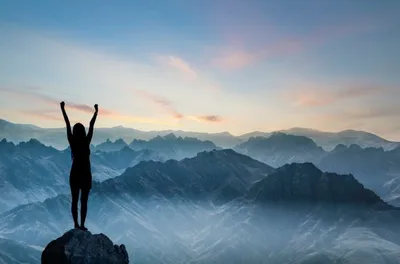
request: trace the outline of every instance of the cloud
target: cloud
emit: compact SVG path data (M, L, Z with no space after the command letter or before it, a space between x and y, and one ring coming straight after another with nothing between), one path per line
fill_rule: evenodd
M309 107L316 107L325 106L337 103L346 100L362 98L382 93L388 89L384 87L379 87L368 85L358 85L345 87L338 90L334 87L330 87L320 86L314 84L312 85L295 89L284 92L284 96L293 102L294 106Z
M164 119L152 118L136 116L129 115L125 115L118 113L114 114L116 115L110 115L108 116L110 119L122 121L122 122L135 123L155 124L160 125L167 125L171 126L176 124L174 123Z
M218 123L223 121L223 118L217 115L208 115L204 116L188 116L188 118L189 118L196 121L201 122L207 122L214 123Z
M41 94L38 89L33 89L31 90L23 88L0 88L0 92L6 92L14 95L15 96L27 99L31 101L35 99L35 103L43 103L58 109L60 105L61 100L52 97L44 94ZM113 120L118 120L128 122L144 123L153 124L172 124L164 120L139 116L125 115L116 111L111 110L102 108L99 104L99 115ZM94 113L94 108L84 104L79 104L72 102L66 101L65 103L67 112L70 109L85 113L92 114ZM44 111L38 110L25 110L20 113L37 117L44 119L50 120L50 119L59 121L60 119L50 115Z
M188 62L187 62L181 58L176 56L168 55L170 56L160 56L158 59L162 62L169 66L178 70L183 73L189 77L193 78L197 78L198 77L198 73L190 66Z
M55 104L59 104L60 102L53 98L44 94L39 93L40 89L33 87L20 87L16 88L16 87L12 88L0 87L0 92L2 92L10 94L15 95L23 99L33 100L42 102L43 103L54 105Z
M242 50L239 50L235 51L226 51L211 60L211 64L219 68L223 69L227 69L231 70L235 69L239 69L254 63L257 58L256 54Z
M34 100L37 102L39 102L56 107L59 107L60 103L62 100L51 97L40 92L40 89L36 88L16 88L10 89L12 88L5 88L0 88L0 92L5 92L16 95L16 96L30 100ZM66 101L67 108L73 109L79 111L87 113L93 113L95 108L84 104L79 104L72 102ZM108 110L103 110L104 114L112 114L112 112Z
M186 79L190 81L192 86L196 87L196 86L213 92L221 90L221 85L214 80L207 77L205 73L195 69L186 61L180 57L171 55L161 56L156 57L156 60L163 65L165 65L183 74Z
M160 107L161 107L162 110L167 112L173 116L173 118L177 119L181 119L185 116L182 114L174 108L171 101L164 97L157 95L151 93L143 90L138 90L134 91L140 96Z
M63 121L63 118L60 116L55 116L50 113L44 111L38 110L22 110L18 112L26 116L30 116L36 118L38 118L44 120L59 121Z
M352 21L338 25L320 28L308 34L305 34L300 37L294 36L278 37L279 34L271 35L263 39L259 39L265 32L259 32L251 37L247 36L240 40L233 41L229 40L227 44L219 49L210 60L211 65L223 70L235 70L243 68L264 60L303 52L321 45L335 39L339 39L350 35L380 28L377 21L370 21L367 19L361 20L356 22ZM266 40L277 39L265 45ZM251 42L261 42L256 44Z

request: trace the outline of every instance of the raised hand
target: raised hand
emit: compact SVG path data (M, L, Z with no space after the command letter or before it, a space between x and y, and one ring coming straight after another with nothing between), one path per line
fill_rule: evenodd
M98 112L98 104L96 104L94 105L95 111L95 113L94 113L92 118L90 122L89 130L87 136L87 138L90 144L93 135L94 127Z
M65 102L63 100L60 104L60 105L63 110L65 106Z

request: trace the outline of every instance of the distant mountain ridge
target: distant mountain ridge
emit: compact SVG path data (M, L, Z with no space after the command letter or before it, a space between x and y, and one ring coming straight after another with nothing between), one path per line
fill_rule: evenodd
M238 137L240 139L244 141L248 140L252 137L269 137L274 133L278 132L291 135L300 136L304 136L309 138L313 140L317 145L322 147L326 150L331 150L340 144L346 145L350 145L355 144L365 148L366 147L382 147L386 150L390 150L400 146L400 142L395 142L387 140L372 133L361 131L353 130L349 129L338 132L325 132L313 129L305 128L293 128L285 130L279 130L275 132L260 132L258 131L245 134Z
M107 152L114 151L118 151L129 145L122 139L118 139L113 142L108 138L107 138L105 142L102 143L95 146L94 147L95 150L98 151L96 150Z
M165 136L172 133L177 136L196 138L200 140L213 141L217 146L224 147L232 147L241 141L228 132L216 133L209 133L166 130L160 131L141 131L136 129L117 126L118 127L106 128L96 128L93 138L93 144L97 145L102 143L108 139L113 140L123 139L126 142L131 142L135 139L145 140L149 140L157 136ZM56 148L63 149L67 147L67 144L65 140L66 134L65 128L41 128L36 126L21 124L17 124L1 119L0 120L0 139L5 138L16 143L22 141L27 141L32 138L37 139L47 145L51 145Z
M102 152L118 151L124 148L128 147L136 151L146 150L150 150L157 153L161 157L165 159L174 159L179 160L188 157L193 157L198 153L204 151L208 151L221 148L216 146L213 142L209 141L202 141L196 138L184 137L184 138L175 136L173 133L171 133L164 136L157 136L154 138L147 140L134 139L129 145L122 139L118 139L113 142L109 139L102 143L93 147L93 151L104 151Z
M177 137L172 133L169 134L164 136L157 136L149 140L140 140L134 139L129 145L132 149L137 150L149 149L154 151L165 157L178 160L188 157L192 157L200 152L221 149L212 142L210 141L202 141L196 138L186 137Z
M169 130L157 131L142 131L135 129L119 126L110 128L96 128L96 132L93 139L93 144L97 145L102 143L108 139L113 140L123 139L126 142L131 142L135 139L142 140L149 140L157 136L165 136L172 133L176 136L181 137L190 137L213 142L216 146L224 148L232 148L241 143L253 137L268 137L273 133L263 132L252 132L238 136L234 136L228 132L216 133L207 133ZM382 147L387 150L392 149L400 145L400 143L387 140L368 132L351 130L347 130L335 133L333 132L324 132L316 130L303 128L291 128L293 129L275 131L288 134L308 137L314 140L317 144L327 150L333 149L336 145L341 144L348 145L357 144L363 147ZM23 141L27 141L32 138L38 139L39 141L57 148L62 149L66 147L65 136L65 128L41 128L33 125L15 124L0 118L0 139L5 138L10 141L16 142Z
M290 135L279 132L271 134L269 137L252 137L247 141L238 145L234 149L238 152L252 157L274 167L279 167L285 164L295 162L316 162L318 158L326 152L311 139L303 136L298 136Z

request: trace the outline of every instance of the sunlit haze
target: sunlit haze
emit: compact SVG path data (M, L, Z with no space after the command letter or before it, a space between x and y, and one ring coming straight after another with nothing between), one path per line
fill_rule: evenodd
M398 101L400 94L400 17L398 13L400 1L351 0L347 1L291 1L240 1L234 0L208 1L5 1L0 1L0 117L13 122L33 124L44 127L64 127L58 102L64 100L71 120L89 123L95 102L99 104L100 111L96 127L124 126L144 130L158 130L171 129L214 133L225 131L237 135L253 131L268 131L298 127L304 127L327 131L338 131L346 129L366 130L392 140L400 140L400 105Z

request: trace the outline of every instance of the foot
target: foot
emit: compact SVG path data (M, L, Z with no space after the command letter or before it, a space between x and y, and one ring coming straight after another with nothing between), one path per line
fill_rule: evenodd
M77 224L75 224L74 227L75 229L79 229L81 227Z
M85 231L89 230L84 226L80 226L79 228L84 231Z

